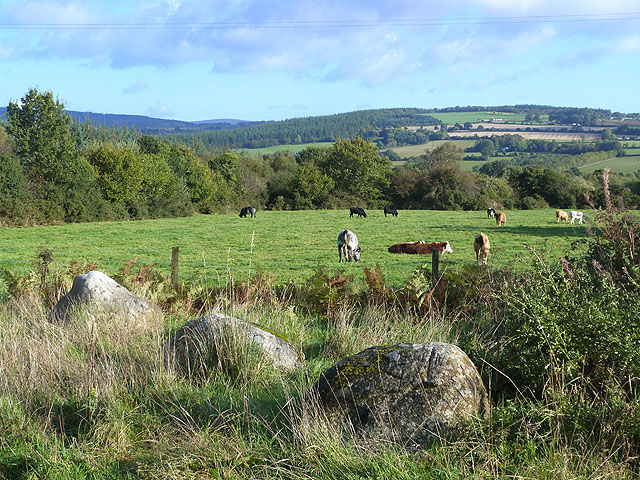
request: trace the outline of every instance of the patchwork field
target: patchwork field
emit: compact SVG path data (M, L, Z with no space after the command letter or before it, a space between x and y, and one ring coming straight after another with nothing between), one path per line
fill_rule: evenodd
M25 272L32 268L31 262L43 248L53 252L52 270L63 268L72 260L95 262L98 268L109 274L117 273L129 260L138 259L139 263L156 264L158 269L170 275L171 246L180 246L180 280L220 284L244 281L259 268L276 276L279 283L307 280L321 265L334 271L339 269L336 237L341 230L347 228L357 233L363 252L361 262L342 265L345 271L354 275L360 282L365 267L372 268L380 264L388 283L398 286L403 284L414 269L431 260L422 256L390 254L386 249L394 243L410 241L450 241L454 253L442 256L442 267L457 269L474 263L473 239L480 230L490 237L492 249L489 261L495 268L512 265L517 257L525 252L525 242L539 249L548 249L553 258L564 255L571 242L586 235L585 225L556 224L554 209L531 211L507 211L507 226L500 228L482 212L400 211L398 218L384 217L381 210L370 210L367 218L350 218L348 210L290 211L259 211L255 219L242 219L236 214L194 216L185 218L122 222L75 224L26 228L4 229L0 238L0 266L16 272Z

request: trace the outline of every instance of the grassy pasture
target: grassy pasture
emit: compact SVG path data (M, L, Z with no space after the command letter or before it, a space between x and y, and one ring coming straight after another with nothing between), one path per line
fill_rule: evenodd
M393 151L398 154L401 158L416 157L424 154L428 150L430 151L445 143L454 143L458 148L463 149L474 145L476 140L436 140L423 144L404 146L389 148Z
M480 230L490 237L492 248L490 262L495 268L512 264L516 256L524 251L523 242L548 250L554 258L563 255L571 242L586 235L585 226L556 224L555 210L507 211L507 226L498 228L485 212L400 211L397 218L383 216L382 210L370 210L367 218L350 218L348 210L290 211L259 211L255 219L241 219L237 214L201 215L185 218L122 222L73 224L24 228L4 229L0 238L0 266L16 272L25 272L32 268L30 263L42 248L51 249L54 259L50 269L64 268L71 260L97 262L97 268L109 274L116 273L127 261L137 258L139 263L156 264L158 269L169 275L172 246L180 246L180 281L193 281L197 278L210 284L223 284L231 278L236 282L243 281L258 268L276 275L278 283L306 280L320 265L339 269L336 238L340 230L347 228L355 232L363 250L361 263L344 264L344 270L361 280L364 267L381 266L388 284L401 286L415 268L431 260L430 256L388 254L387 248L394 243L412 241L450 241L454 253L442 256L442 268L459 269L476 261L472 242Z
M490 161L492 161L497 158L494 158L493 157L489 160L472 160L474 161L469 160L460 162L460 166L462 170L468 172L472 172L474 167L477 166L479 167Z
M634 154L634 150L630 150L626 157L616 157L598 162L579 167L580 171L584 173L591 173L599 169L610 168L613 173L633 173L640 170L640 151L636 149Z
M503 122L516 123L521 123L525 121L525 114L515 114L503 112L496 112L478 111L476 112L450 112L432 113L428 115L438 119L444 123L450 124L470 122L475 123L488 121L494 118L501 118Z

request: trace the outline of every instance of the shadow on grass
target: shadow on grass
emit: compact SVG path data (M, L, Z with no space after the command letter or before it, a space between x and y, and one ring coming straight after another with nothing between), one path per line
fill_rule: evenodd
M28 455L18 453L20 454L11 454L7 456L0 456L0 478L13 479L22 479L31 478L31 473L37 469L39 462L35 459Z
M475 232L481 230L485 233L504 233L514 235L545 238L548 237L582 238L589 237L585 225L569 225L557 224L546 226L533 226L521 225L497 227L495 224L488 225L479 229L475 226L464 227L462 226L453 226L447 227L447 230L456 231L462 231Z

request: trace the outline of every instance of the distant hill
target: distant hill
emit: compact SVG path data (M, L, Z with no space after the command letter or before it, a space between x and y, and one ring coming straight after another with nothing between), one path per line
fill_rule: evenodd
M89 112L83 112L64 110L77 122L88 122L97 127L112 128L125 128L134 129L145 134L188 133L211 130L235 128L237 127L246 126L256 123L235 119L215 119L192 122L176 120L163 119L139 115L111 114L104 114ZM0 120L6 121L6 107L0 107Z
M233 119L214 119L210 120L203 120L191 122L199 125L208 124L229 124L233 125L253 123L254 122L248 122L243 120Z

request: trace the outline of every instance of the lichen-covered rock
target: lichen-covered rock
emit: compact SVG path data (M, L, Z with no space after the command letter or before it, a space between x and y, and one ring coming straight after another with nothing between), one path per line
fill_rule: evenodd
M159 309L150 301L137 297L124 287L102 272L98 271L91 271L76 276L73 282L71 290L59 300L51 313L52 319L65 319L70 309L86 306L99 309L109 314L119 314L142 320L153 318L160 315Z
M445 343L427 343L372 347L354 355L345 358L323 373L311 390L310 398L315 399L330 422L338 422L351 427L353 432L360 438L394 441L409 445L424 444L431 440L453 436L462 422L476 416L484 416L489 407L486 390L476 368L464 352L457 346Z
M301 366L304 356L301 352L296 349L283 337L279 334L254 323L244 321L219 313L213 313L191 320L181 327L172 338L165 343L162 348L162 355L165 362L175 362L184 372L192 372L210 368L213 357L217 362L224 361L223 355L218 355L220 349L240 350L245 347L254 348L276 368L285 371L291 371Z

